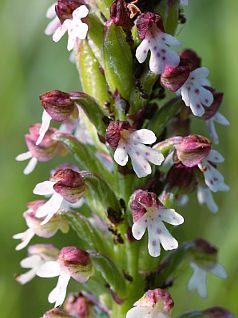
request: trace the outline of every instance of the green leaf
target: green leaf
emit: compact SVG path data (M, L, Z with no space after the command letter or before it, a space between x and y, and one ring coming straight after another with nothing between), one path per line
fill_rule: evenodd
M93 53L89 45L87 40L81 41L81 45L79 51L76 51L76 57L77 67L80 75L80 79L82 84L83 91L96 99L101 107L102 107L104 111L104 115L107 115L108 107L107 105L111 103L111 98L107 90L107 86L105 78L101 72L99 68L100 66L99 62Z
M162 18L165 29L165 32L173 35L175 34L178 24L179 8L180 0L175 0L171 1L165 0L161 0L156 9L157 9Z
M91 254L91 259L96 270L101 273L101 274L107 283L109 284L113 291L115 291L118 295L118 296L123 298L126 292L126 286L125 279L123 275L119 270L115 264L109 259L99 254L94 254L96 255Z
M134 80L133 71L133 62L131 50L129 44L127 43L125 34L121 27L116 26L112 23L105 27L103 43L103 47L104 67L106 79L112 93L118 91L119 93L124 99L129 100L130 95L133 85Z
M181 109L184 105L184 104L180 97L176 97L172 99L156 112L149 124L148 129L152 130L157 136L158 137L161 135L169 122Z

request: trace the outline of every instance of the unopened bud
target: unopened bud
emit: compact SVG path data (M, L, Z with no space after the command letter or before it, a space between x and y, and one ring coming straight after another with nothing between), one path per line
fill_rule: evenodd
M200 67L201 65L201 60L198 56L194 51L189 49L186 49L179 53L180 57L180 59L186 62L189 66L191 72L196 69Z
M62 122L69 118L71 115L75 115L78 113L76 103L72 100L71 99L71 95L57 90L53 90L48 92L41 95L40 98L42 105L46 112L50 115L52 119L58 122Z
M75 203L79 201L80 198L84 196L86 189L86 185L84 181L79 172L77 172L71 169L59 169L51 176L50 181L55 182L54 187L53 187L55 191L61 195L65 200L71 203Z
M205 137L198 135L189 135L189 136L182 138L181 142L175 145L175 146L177 153L178 158L184 165L188 167L192 167L196 166L204 160L208 155L211 149L211 144L209 140Z
M82 5L86 4L84 0L58 0L57 3L55 10L56 10L56 13L62 24L66 19L71 19L73 11L75 10Z
M116 149L121 138L121 132L124 130L132 130L128 122L124 121L114 121L110 123L106 131L106 140L112 148L113 149L115 150Z
M79 294L70 294L67 298L64 305L65 310L70 314L77 317L82 318L96 318L96 313L95 315L94 307L93 303L83 296Z
M162 20L159 14L155 14L151 12L145 12L147 13L142 13L137 20L137 24L136 22L138 33L139 35L142 40L144 39L148 31L150 31L152 34L153 28L153 27L157 27L160 31L164 32L164 28Z
M218 252L215 246L212 245L208 242L202 239L197 239L193 241L194 245L194 248L192 252L194 261L200 266L203 268L209 269L213 267L216 264L217 260L217 256Z
M197 184L196 177L195 173L193 168L187 167L182 164L183 163L179 163L172 166L167 175L167 181L170 189L174 188L178 188L179 194L182 194L191 192L195 189Z
M164 73L161 76L161 83L164 87L170 91L175 92L182 87L182 86L186 81L188 78L190 74L190 70L188 65L181 65L183 63L180 63L180 65L176 67L174 68L170 67L167 65L166 65Z
M124 27L127 28L132 28L133 24L133 23L130 19L130 13L127 7L127 4L125 0L114 0L111 6L110 13L110 17L109 21L118 26Z
M88 253L87 252L75 247L64 247L60 252L57 260L59 263L63 271L65 271L72 277L77 281L81 282L85 282L92 275L93 271L93 266Z

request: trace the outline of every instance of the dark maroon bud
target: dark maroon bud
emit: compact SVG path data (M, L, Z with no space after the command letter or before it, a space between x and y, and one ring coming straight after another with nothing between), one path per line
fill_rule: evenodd
M81 0L58 0L56 6L55 11L56 9L56 13L62 24L66 19L71 19L73 11L82 5L85 4L85 1Z
M192 167L196 166L204 160L208 155L211 149L211 144L209 140L207 138L200 135L190 135L186 137L183 137L181 141L175 145L176 153L178 158L184 165L188 167Z
M199 238L195 240L194 239L194 243L198 251L201 252L208 254L217 254L217 252L218 252L216 247L210 244L210 243L203 239Z
M205 112L201 119L208 120L214 116L218 111L222 103L224 94L220 92L216 92L216 90L210 87L208 87L206 86L205 88L210 91L212 92L214 100L211 106L205 108Z
M133 27L133 23L130 18L130 13L127 7L127 4L125 0L114 0L111 6L110 13L110 17L109 21L118 26L120 26L126 28L131 28Z
M37 159L39 161L43 162L51 160L56 154L59 149L60 151L60 144L52 138L56 132L58 130L51 128L50 127L44 136L44 137L40 145L36 145L36 141L38 140L41 126L40 124L35 124L30 126L29 130L29 134L26 134L25 137L26 144L32 156L33 157Z
M186 49L179 53L181 61L182 60L185 60L186 62L189 66L191 72L196 69L200 67L201 65L201 58L193 51L189 49Z
M172 68L167 65L166 65L164 73L162 74L160 79L161 83L164 87L170 91L175 92L182 87L183 84L185 83L189 76L190 72L189 66L187 65L179 65L178 67Z
M147 13L142 13L137 20L136 24L138 32L139 35L142 40L144 39L148 31L152 32L154 27L158 28L160 31L164 32L164 28L161 16L158 14L157 14L150 12L145 12Z
M51 176L50 181L51 181L55 182L54 186L54 190L58 193L63 196L65 200L71 203L75 203L85 194L86 190L86 185L83 179L79 173L73 170L69 169L62 169L58 170Z
M62 92L57 90L53 90L48 92L41 95L40 98L42 105L45 110L51 117L53 119L58 122L62 122L64 121L75 112L77 113L77 108L74 101L70 99L71 95L70 94Z
M196 187L197 183L196 176L194 170L194 168L190 168L185 166L181 163L179 163L172 166L167 175L167 181L170 189L176 187L178 188L180 193L186 193L194 191Z
M139 189L134 192L132 196L132 200L130 206L133 218L133 222L135 223L136 222L147 212L147 208L154 207L158 207L163 205L159 202L159 201L156 194L155 193L146 191Z
M211 308L204 310L204 318L235 318L235 316L230 312L226 309L221 307L214 307L212 308Z
M121 131L124 130L132 130L132 129L129 123L125 121L114 121L110 123L106 131L106 140L109 144L114 150L116 149L121 138Z

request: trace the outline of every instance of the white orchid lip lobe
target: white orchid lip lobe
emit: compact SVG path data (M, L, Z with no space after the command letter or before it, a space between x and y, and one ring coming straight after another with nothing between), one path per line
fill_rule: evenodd
M158 151L153 149L146 145L152 144L156 141L156 137L154 133L147 129L134 130L128 126L126 122L113 122L107 127L106 138L107 142L115 149L114 160L121 166L125 166L127 163L130 155L132 165L135 172L138 177L141 178L151 174L152 170L149 162L159 166L164 160L164 156Z
M136 190L133 196L134 198L131 204L131 208L133 216L134 223L132 227L132 233L135 239L140 240L145 233L146 229L148 230L148 246L149 254L153 257L158 257L160 254L160 243L166 251L169 250L175 249L178 247L178 243L176 239L174 239L165 226L163 222L165 222L174 225L181 225L184 221L183 217L179 214L173 209L167 209L161 204L157 198L156 194L141 190Z

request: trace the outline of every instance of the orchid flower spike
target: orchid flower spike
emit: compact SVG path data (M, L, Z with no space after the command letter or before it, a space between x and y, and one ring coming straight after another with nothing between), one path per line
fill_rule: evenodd
M45 181L41 183L37 184L33 191L34 194L42 195L51 197L47 202L39 207L36 212L36 217L44 219L41 225L44 225L49 222L56 213L60 210L69 211L70 207L75 205L80 206L82 203L81 199L86 191L86 186L79 172L77 172L71 169L59 169L51 176L50 181Z
M172 236L166 228L163 222L165 222L176 226L182 224L184 221L183 217L179 214L173 209L166 209L158 199L155 193L150 192L141 190L136 190L132 196L131 209L134 223L132 227L132 233L135 239L140 240L143 236L147 228L148 231L148 246L149 254L153 257L158 257L160 254L160 243L166 251L169 250L175 249L178 247L178 243L176 239L172 237Z
M59 276L58 282L56 287L52 291L49 295L48 299L50 303L55 303L55 307L61 306L64 301L66 294L67 286L71 277L77 281L81 283L86 282L93 273L94 269L88 253L78 248L74 247L64 247L60 252L58 256L56 261L49 261L39 268L36 274L40 277L47 278L55 277Z
M63 24L54 32L53 36L53 40L54 42L58 42L63 36L67 31L68 33L68 42L67 47L68 51L71 51L74 47L77 42L78 41L83 40L86 38L88 30L88 25L81 20L87 16L89 12L89 11L85 5L82 5L75 10L74 10L72 14L72 18L64 20Z
M178 54L171 50L169 46L178 47L181 45L177 39L171 35L164 32L163 24L160 15L149 12L147 12L140 15L137 21L137 28L139 35L142 40L136 51L136 57L139 63L143 63L146 59L150 49L151 53L149 64L150 69L153 73L160 74L164 72L166 64L171 67L175 67L179 65L180 59Z
M15 239L19 239L23 242L17 245L16 250L20 250L26 247L34 236L37 235L38 237L47 238L54 236L59 229L64 233L68 233L69 227L68 222L65 217L60 214L55 214L48 223L43 225L41 224L44 220L44 218L37 218L36 213L39 207L45 204L47 202L44 200L40 200L27 203L28 210L24 213L24 217L27 224L28 228L25 232L16 234L12 237Z
M59 252L59 250L52 245L40 244L35 244L37 245L33 245L28 248L28 257L24 259L20 262L21 267L24 268L30 269L29 271L23 274L19 275L16 276L16 280L21 284L25 284L30 281L35 277L37 272L40 268L40 267L46 263L46 262L55 260Z
M158 151L153 149L145 145L154 143L156 141L156 137L154 133L147 129L133 130L127 122L118 122L111 122L108 127L106 133L106 140L109 144L115 151L114 156L114 160L121 166L125 166L128 161L128 156L130 156L133 168L137 176L140 178L144 177L152 173L151 167L149 163L150 162L156 165L160 165L164 159L163 155Z

